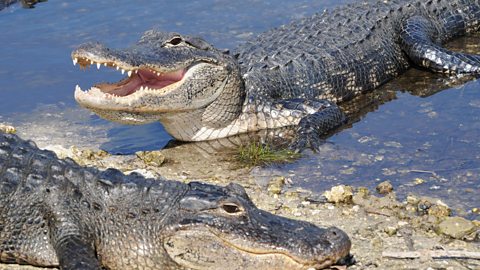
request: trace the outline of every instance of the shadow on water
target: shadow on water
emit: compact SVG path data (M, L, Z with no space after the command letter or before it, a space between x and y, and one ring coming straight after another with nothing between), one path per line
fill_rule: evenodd
M50 1L36 6L33 13L17 8L21 4L11 5L0 12L0 22L5 29L16 29L2 33L2 49L0 53L0 122L9 122L15 125L23 137L32 138L41 145L54 144L100 147L114 153L128 154L140 150L162 149L171 138L158 123L142 126L124 126L107 122L78 107L73 100L73 89L77 83L85 87L101 81L114 81L119 79L117 72L104 69L94 72L82 72L71 64L70 53L75 46L86 41L100 40L113 47L123 47L136 41L143 31L152 27L202 36L219 48L231 48L255 34L302 16L306 16L329 7L351 1L248 1L207 0L203 1L118 1L113 7L111 1ZM379 181L390 180L399 194L403 196L411 192L443 198L450 206L468 210L480 206L480 144L478 140L480 133L480 83L470 78L453 79L419 70L412 70L377 90L341 105L349 116L349 123L327 139L319 153L307 152L294 163L257 168L250 173L253 177L280 175L291 177L293 184L320 192L336 184L374 187ZM182 144L179 148L205 162L190 165L192 170L208 163L203 157L215 157L222 153L230 154L241 144L252 139L249 134L222 140L193 144ZM479 37L461 38L450 44L451 48L480 54ZM290 130L267 131L270 135L256 134L256 140L263 141L280 133L288 138ZM168 143L170 149L177 147L175 143Z

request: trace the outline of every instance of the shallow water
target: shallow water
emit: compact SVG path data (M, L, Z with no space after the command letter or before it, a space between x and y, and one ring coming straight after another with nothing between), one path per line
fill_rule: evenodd
M114 1L50 1L37 4L34 9L24 9L17 4L0 11L0 24L3 30L0 39L0 120L14 124L22 135L43 143L100 147L111 152L124 153L162 148L171 138L158 123L142 126L124 126L107 122L78 107L73 98L73 91L76 83L85 88L100 81L114 81L120 78L117 72L102 68L100 71L84 72L73 66L70 57L71 50L80 43L95 40L102 41L113 47L123 47L136 41L143 31L152 27L201 36L219 48L231 48L255 34L289 21L348 1L230 1L226 0L196 1ZM480 144L478 140L480 133L480 82L471 81L428 97L421 98L410 93L429 87L437 90L445 88L447 78L413 70L376 92L388 93L386 99L391 99L372 112L358 116L355 123L329 138L319 154L306 153L303 158L293 164L269 167L255 170L253 176L277 174L290 176L295 184L321 192L334 184L343 183L373 187L380 181L390 180L402 196L412 191L441 198L453 207L465 209L466 213L474 207L480 207ZM457 48L480 53L478 39L465 39L452 45Z

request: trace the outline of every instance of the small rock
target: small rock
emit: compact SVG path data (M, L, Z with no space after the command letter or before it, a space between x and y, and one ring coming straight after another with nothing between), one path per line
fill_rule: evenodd
M4 124L0 124L0 132L3 132L9 134L15 134L16 132L16 131L15 127L8 125Z
M280 177L275 177L270 180L267 186L267 191L268 191L270 195L275 195L273 194L279 195L281 192L285 183L285 177L279 176Z
M353 190L351 186L339 185L340 186L335 186L331 188L331 190L324 192L325 193L323 195L327 198L328 202L335 203L350 203L352 202L353 194Z
M143 161L146 165L150 166L159 167L165 162L165 156L159 151L140 151L135 153L138 158Z
M392 192L393 191L393 187L391 183L388 181L384 181L377 185L376 189L378 193L384 195Z
M429 215L439 217L446 217L451 215L451 210L447 207L449 206L438 205L434 205L427 210L428 214Z
M436 231L437 233L449 236L456 239L461 239L468 234L472 233L475 229L475 225L470 221L461 217L448 217L444 220L437 226Z
M419 203L419 199L415 196L411 194L409 194L406 199L407 203L412 205L416 205L415 206Z
M392 226L386 226L388 227L384 228L385 233L389 236L392 236L396 234L398 230L396 227Z
M369 194L369 192L368 188L364 187L358 187L357 189L357 193L355 194L357 194L363 198L365 199L368 198Z
M432 207L432 202L426 199L420 199L417 205L417 211L420 212L418 213L423 215L428 213L428 209Z
M424 179L420 178L415 178L414 180L414 184L417 185L423 184L425 181Z

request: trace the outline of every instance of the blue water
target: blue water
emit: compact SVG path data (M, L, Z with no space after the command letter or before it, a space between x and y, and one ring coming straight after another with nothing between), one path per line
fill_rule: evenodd
M99 71L81 71L71 63L70 53L78 44L96 39L113 47L124 47L135 42L143 31L153 27L188 34L201 36L219 48L231 48L258 33L290 21L349 1L259 1L255 0L235 1L224 0L178 1L79 1L50 1L37 4L34 9L24 9L17 4L0 11L0 24L3 30L0 39L0 121L14 124L22 135L47 143L60 141L67 146L84 144L95 145L112 152L124 153L162 148L171 138L158 123L142 126L124 126L108 122L78 107L73 98L73 93L76 83L85 88L101 81L117 81L120 77L117 72L103 68ZM391 83L386 87L397 97L372 112L358 118L352 126L332 136L319 154L308 153L295 164L267 167L260 173L274 173L291 175L294 184L321 191L333 184L345 183L373 187L380 181L390 180L398 192L404 195L412 191L441 198L451 205L468 211L474 207L480 207L480 144L478 140L480 133L480 82L471 81L456 88L450 88L429 97L421 98L405 91L423 87L422 79L430 74L413 71L402 80ZM446 89L442 78L433 76L425 84ZM480 52L478 39L458 46ZM415 177L424 180L424 184L414 185Z

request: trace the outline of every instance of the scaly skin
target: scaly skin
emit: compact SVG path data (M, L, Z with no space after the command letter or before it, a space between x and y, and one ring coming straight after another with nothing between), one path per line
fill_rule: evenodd
M194 182L187 184L159 179L146 179L137 174L125 175L114 169L102 171L92 168L81 167L71 160L59 160L53 152L38 149L34 143L25 141L14 135L0 133L0 262L28 264L49 267L59 266L63 269L134 269L244 269L248 270L267 269L320 269L328 266L347 256L351 245L349 238L344 232L334 227L324 229L306 222L276 216L256 208L240 185L234 184L222 187Z
M312 16L266 32L238 47L232 55L225 54L199 38L153 30L145 32L138 43L127 49L119 50L110 49L98 43L83 44L72 53L73 61L83 66L98 63L125 70L133 77L116 84L101 84L84 93L78 86L75 95L78 102L103 117L117 122L137 124L159 120L174 138L184 141L198 141L215 139L253 131L290 126L297 126L297 137L293 147L300 149L309 146L315 149L320 142L320 135L343 123L344 118L336 103L350 99L366 91L373 89L399 75L413 64L437 72L456 74L478 74L480 70L480 57L448 51L440 45L454 37L477 31L480 25L480 5L478 0L397 0L366 3L362 2L337 8L333 11Z

